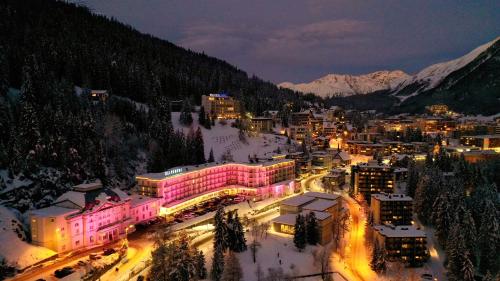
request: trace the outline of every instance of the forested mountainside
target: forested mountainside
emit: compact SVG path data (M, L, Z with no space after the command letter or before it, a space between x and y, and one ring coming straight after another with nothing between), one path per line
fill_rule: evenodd
M22 211L46 205L74 184L98 178L108 185L122 186L132 184L134 174L148 170L159 171L178 165L198 163L204 161L202 135L186 127L185 132L175 132L170 121L169 100L184 99L184 111L189 111L193 103L198 103L202 94L223 90L240 98L248 110L257 114L267 108L280 109L289 100L296 109L304 106L304 99L290 90L281 90L272 84L253 77L223 61L180 48L170 43L139 32L114 20L90 13L87 8L59 1L41 0L8 0L0 2L0 131L0 199L2 204L14 207ZM86 91L75 91L75 88L104 89L111 94L106 103L96 103L89 101Z

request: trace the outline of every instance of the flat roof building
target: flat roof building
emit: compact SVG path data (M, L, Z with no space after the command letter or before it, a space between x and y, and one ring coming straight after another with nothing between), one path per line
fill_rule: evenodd
M371 201L371 194L386 192L384 193L393 193L396 182L396 175L393 167L383 164L378 164L376 160L371 160L366 163L362 163L351 167L351 183L355 195L362 195L366 201Z
M374 240L384 247L387 253L388 260L393 261L401 261L413 266L421 266L428 258L429 254L426 245L426 235L424 231L418 229L413 226L374 225L373 227L374 231Z
M381 193L377 194L371 194L371 203L370 208L372 213L373 223L374 224L410 225L412 224L412 207L413 199L410 197L403 194L392 194Z

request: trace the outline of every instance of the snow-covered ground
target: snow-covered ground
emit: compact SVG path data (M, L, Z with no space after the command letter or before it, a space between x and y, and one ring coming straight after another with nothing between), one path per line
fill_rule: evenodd
M263 272L267 275L269 268L282 268L284 273L295 276L320 273L319 265L314 263L313 252L316 248L319 250L322 246L307 246L305 250L300 252L296 249L293 243L293 237L289 235L277 233L270 231L268 235L257 239L261 245L258 249L256 263L253 263L252 254L250 250L237 254L243 273L243 280L248 281L255 281L257 278L255 273L259 264ZM207 269L211 269L211 259L213 255L213 250L212 243L207 243L200 248L205 254L207 261ZM300 279L309 281L316 280L321 280L321 277L313 277L306 279ZM334 275L334 281L346 281L337 275ZM246 238L249 243L253 238L247 233Z
M19 268L23 268L48 258L56 254L54 251L43 247L35 246L25 242L26 238L21 224L12 211L3 206L0 206L0 242L0 256L5 258L8 264L15 266Z
M22 187L28 186L33 183L32 182L31 180L24 178L20 179L19 175L12 179L9 177L8 172L6 169L2 169L1 171L0 169L0 181L3 181L5 185L3 189L2 189L0 185L0 194L1 194L12 191L15 189Z
M226 125L222 125L217 120L210 130L205 129L203 126L199 126L197 113L193 113L193 124L190 126L195 130L199 127L201 128L204 140L205 156L208 158L210 150L213 149L215 160L219 161L222 155L228 150L230 150L235 162L248 162L248 155L252 156L255 154L261 157L271 153L279 147L279 146L283 148L286 144L286 137L270 134L262 134L258 137L246 137L248 143L243 143L239 138L238 129L230 126L233 121L228 120ZM180 124L179 120L180 112L172 112L172 123L175 130L181 130L187 134L191 127L186 127Z

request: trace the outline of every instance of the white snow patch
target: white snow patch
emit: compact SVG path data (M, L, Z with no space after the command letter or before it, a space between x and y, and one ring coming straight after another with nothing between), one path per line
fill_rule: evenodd
M54 251L46 248L32 245L24 241L26 238L21 224L12 211L3 206L0 206L0 256L5 258L8 264L15 266L19 268L23 268L48 258L56 254Z
M198 113L193 113L193 124L190 126L195 130L200 127L203 135L206 160L209 156L210 150L213 149L215 161L219 161L221 157L227 150L231 151L234 161L239 162L248 162L248 155L252 156L255 154L258 156L264 156L270 154L280 146L284 152L283 148L286 144L286 137L272 134L262 134L258 137L246 137L248 143L243 143L239 138L238 129L230 126L233 121L228 120L226 125L221 125L217 120L210 130L198 125ZM175 130L182 130L186 135L189 131L191 127L185 127L179 123L180 112L172 112L172 123Z

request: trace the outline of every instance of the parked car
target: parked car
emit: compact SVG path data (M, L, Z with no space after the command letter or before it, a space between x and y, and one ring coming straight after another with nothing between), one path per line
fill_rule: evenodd
M137 277L137 281L144 281L145 280L144 276L140 275Z
M86 264L86 262L81 260L79 261L78 261L77 265L81 266L85 266Z
M73 268L69 267L65 267L61 269L57 269L54 273L54 276L59 279L69 275L73 273L75 273L74 272Z
M115 249L111 248L106 248L108 249L104 249L103 254L103 255L108 256L115 253L116 251Z

